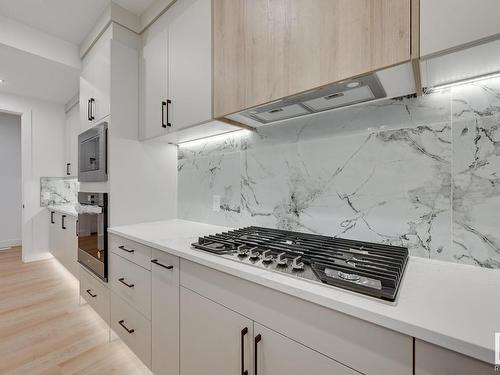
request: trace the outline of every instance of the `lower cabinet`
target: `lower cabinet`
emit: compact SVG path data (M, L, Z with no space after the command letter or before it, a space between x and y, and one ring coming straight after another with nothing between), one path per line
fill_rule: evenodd
M191 375L208 374L227 375L244 374L245 369L249 374L253 374L252 363L253 321L185 288L181 287L180 305L181 317L180 358L182 375Z
M79 266L80 295L101 317L105 322L109 324L110 318L110 295L108 287L81 266Z
M179 311L179 258L164 252L153 249L152 254L151 267L151 277L152 293L151 297L152 321L152 370L155 375L179 375L179 322L180 318Z
M202 373L224 375L242 374L269 375L283 374L292 375L321 375L325 374L334 375L354 375L359 373L313 350L202 296L181 286L181 375L193 375Z
M111 328L139 358L145 365L151 368L151 322L126 302L113 292L111 292L110 306L111 304L110 324Z
M415 339L415 375L479 375L498 374L493 364L483 362L478 360L446 349L417 339Z
M78 241L76 232L77 230L77 218L72 216L59 213L60 212L50 211L49 218L50 222L49 239L50 252L58 261L76 277L79 278L79 266L77 262Z
M254 323L254 361L256 369L255 374L264 375L284 374L291 375L321 375L325 374L334 375L354 375L360 373L349 368L309 348L257 323Z

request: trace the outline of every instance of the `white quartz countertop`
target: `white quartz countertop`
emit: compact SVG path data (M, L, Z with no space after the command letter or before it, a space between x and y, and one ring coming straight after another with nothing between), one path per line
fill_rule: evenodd
M495 332L500 332L500 270L483 269L478 267L411 257L406 270L398 295L398 299L393 303L350 292L342 289L297 279L286 275L243 264L198 250L191 248L191 243L195 242L198 237L232 229L218 226L181 220L170 220L110 228L109 232L212 268L344 313L490 363L494 362Z
M48 210L58 212L67 215L75 217L79 216L78 215L76 211L75 206L70 204L67 204L63 205L51 205L47 207Z

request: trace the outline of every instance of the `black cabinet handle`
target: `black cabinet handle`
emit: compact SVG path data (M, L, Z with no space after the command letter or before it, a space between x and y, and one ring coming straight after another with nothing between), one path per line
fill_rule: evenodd
M170 123L169 108L172 103L172 102L169 98L167 101L167 113L166 111L167 119L167 126L169 127L173 126L172 125L171 121Z
M166 101L162 101L161 104L161 126L164 128L168 127L167 126L167 124L165 124L164 114L165 112L165 107L167 106L167 102Z
M120 278L117 280L129 288L133 288L134 286L134 284L127 284L129 283L125 282L125 278Z
M122 245L118 247L120 249L126 252L130 253L134 253L135 250L131 249L124 248L126 247Z
M258 344L262 339L261 334L258 334L254 339L254 375L257 375L258 367L258 353L257 349Z
M245 356L244 349L244 338L247 333L248 333L248 329L246 326L241 332L241 361L242 371L242 375L248 375L248 371L245 369L244 360Z
M66 173L68 176L71 175L70 168L71 163L67 163L66 166Z
M130 334L134 333L135 331L134 329L130 329L125 326L124 321L125 320L120 320L118 323Z
M65 221L66 215L62 215L61 226L62 229L67 229L65 225Z
M89 122L91 120L90 115L90 100L89 98L87 105L87 116Z
M50 216L51 214L50 218L51 216L51 224L54 224L55 223L54 218L54 216L55 212L53 211L51 211Z
M173 269L175 267L172 265L165 265L159 262L158 259L155 259L151 260L152 263L169 270Z
M97 296L96 294L92 294L91 289L87 289L86 292L93 298L97 297Z
M94 106L95 100L96 99L92 98L90 100L90 120L94 120L95 119L94 114L94 110L95 104Z

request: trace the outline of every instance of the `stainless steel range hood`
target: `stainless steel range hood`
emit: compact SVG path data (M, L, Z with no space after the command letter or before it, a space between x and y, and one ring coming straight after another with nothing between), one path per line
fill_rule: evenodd
M226 118L252 127L256 127L292 119L303 116L312 115L322 112L382 99L411 94L415 92L413 73L410 63L401 65L363 76L341 81L276 101L225 116Z

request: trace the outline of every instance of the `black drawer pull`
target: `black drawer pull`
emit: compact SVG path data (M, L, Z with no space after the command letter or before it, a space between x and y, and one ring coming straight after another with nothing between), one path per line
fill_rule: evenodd
M65 221L66 215L62 215L61 226L61 228L65 230L66 229L67 229L65 225Z
M134 253L135 250L131 249L124 248L126 247L122 245L123 246L119 246L118 248L126 252L130 253Z
M86 292L93 298L97 297L97 296L96 294L92 294L91 289L87 289Z
M134 333L135 331L134 329L130 329L125 326L124 321L125 320L120 320L118 323L130 334Z
M130 288L133 288L134 286L134 284L127 284L129 283L125 282L125 278L121 278L119 279L118 280L118 281Z
M51 224L54 224L55 223L54 218L54 216L55 212L53 211L52 210L50 214L51 220Z
M248 371L245 369L244 358L245 360L244 343L244 338L248 332L248 328L246 326L241 332L241 361L242 371L242 375L248 375Z
M169 270L173 269L175 267L172 265L165 265L159 262L158 259L154 259L152 260L151 261L151 262L159 266Z

